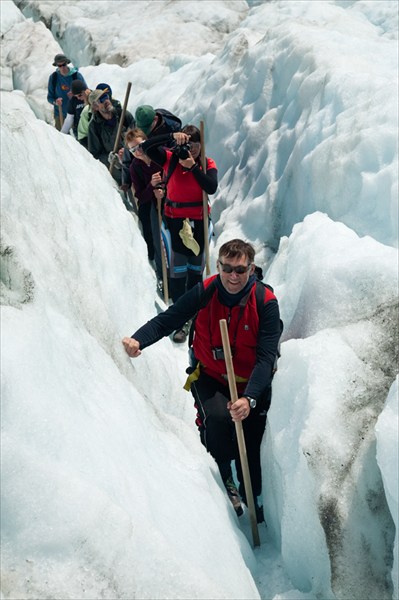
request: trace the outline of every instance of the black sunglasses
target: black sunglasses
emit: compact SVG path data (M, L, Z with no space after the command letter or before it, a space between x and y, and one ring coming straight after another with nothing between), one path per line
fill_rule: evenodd
M67 63L64 63L56 65L59 67L63 67L67 66Z
M251 264L244 266L243 265L233 266L227 263L222 263L222 262L219 258L218 262L222 268L223 272L230 273L234 272L238 274L243 274L247 272L250 268Z

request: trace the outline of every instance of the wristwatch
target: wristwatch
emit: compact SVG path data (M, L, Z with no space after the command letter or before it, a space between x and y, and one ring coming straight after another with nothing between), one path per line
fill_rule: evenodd
M255 399L251 397L246 395L245 397L248 399L250 408L253 409L256 407L257 403L256 399Z

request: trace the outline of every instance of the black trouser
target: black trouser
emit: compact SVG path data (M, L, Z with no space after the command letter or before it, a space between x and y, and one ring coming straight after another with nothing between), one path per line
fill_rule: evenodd
M143 204L139 203L138 210L138 217L141 225L143 236L147 246L148 260L154 260L154 246L152 230L151 223L151 211L152 205L151 201Z
M194 397L199 419L197 423L200 433L201 441L213 457L218 465L223 481L231 475L231 461L235 460L237 475L240 486L240 494L245 502L244 482L236 436L235 425L227 408L227 403L230 398L228 384L224 385L201 371L200 378L192 383L191 390ZM260 455L260 447L266 424L266 414L270 405L271 395L271 388L268 388L263 397L257 405L255 409L251 409L249 416L242 422L252 487L254 497L259 496L262 490Z
M199 255L195 256L191 249L187 248L180 237L179 233L182 228L184 219L165 217L165 222L170 232L171 240L171 252L169 273L170 277L169 285L171 298L175 302L187 291L203 280L202 276L204 268L204 225L202 220L193 220L193 236L199 245L200 249Z
M162 262L159 221L157 206L152 202L151 204L150 219L154 250L154 255L155 267L157 278L161 280L163 279Z

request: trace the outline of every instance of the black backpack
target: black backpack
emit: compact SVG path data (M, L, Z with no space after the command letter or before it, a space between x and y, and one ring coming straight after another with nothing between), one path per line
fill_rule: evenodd
M169 111L167 109L157 108L154 112L161 114L166 124L171 128L173 132L177 131L181 131L182 123L182 122L179 118Z
M193 351L192 346L194 335L195 325L195 321L199 311L207 306L217 289L216 284L216 277L204 290L200 302L200 306L196 314L192 320L188 337L188 343L191 367L195 367L197 363ZM273 288L268 284L262 282L263 273L260 267L255 266L255 275L257 276L255 293L257 312L259 316L264 306L265 288L267 288L274 293ZM280 341L284 326L283 322L280 318L280 338L278 344L277 352L273 372L277 371L277 359L281 356L280 349Z

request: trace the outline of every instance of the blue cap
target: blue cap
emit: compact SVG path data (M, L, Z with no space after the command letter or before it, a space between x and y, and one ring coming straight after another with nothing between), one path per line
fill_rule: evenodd
M112 98L112 90L109 84L103 83L99 83L96 87L96 89L98 89L102 90L107 89Z

